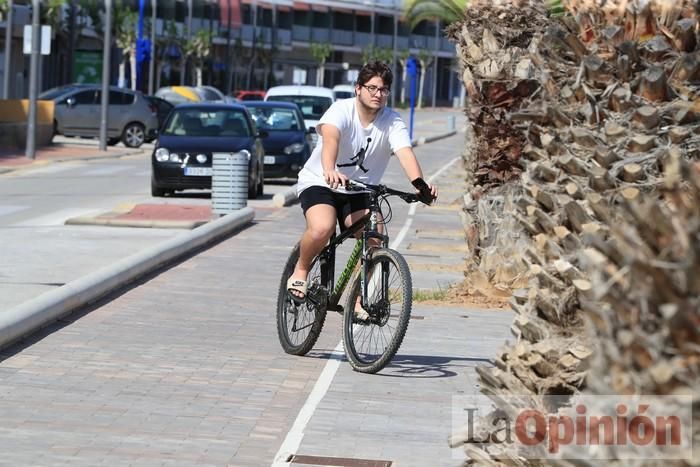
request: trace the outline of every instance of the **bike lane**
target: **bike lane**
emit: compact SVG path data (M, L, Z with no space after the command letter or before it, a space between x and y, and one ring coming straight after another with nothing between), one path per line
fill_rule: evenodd
M275 210L235 236L87 310L40 333L20 347L5 349L0 364L0 444L4 462L12 465L69 463L73 465L117 464L160 465L269 465L279 453L302 410L308 419L293 454L394 460L399 465L438 465L425 459L442 459L450 455L445 435L449 426L450 395L476 391L473 365L493 356L507 334L509 314L416 306L413 314L424 318L412 321L395 364L379 375L359 375L341 361L324 395L310 411L307 401L340 338L340 319L332 313L315 348L306 358L284 355L276 339L275 309L279 275L290 250L304 226L299 206ZM427 174L455 156L431 144L417 149ZM416 209L416 220L432 211L434 224L447 210ZM422 260L420 255L408 256L409 262ZM414 234L408 228L406 248ZM386 182L402 176L391 173ZM396 208L397 224L403 210Z

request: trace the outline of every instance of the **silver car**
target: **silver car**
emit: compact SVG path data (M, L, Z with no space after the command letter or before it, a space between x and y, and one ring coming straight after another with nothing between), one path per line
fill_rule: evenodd
M110 86L109 94L108 119L108 144L115 145L120 141L129 147L140 147L143 143L155 139L158 126L158 108L140 92ZM54 118L54 133L69 136L98 137L101 117L101 86L82 86L73 88L53 98L55 103Z

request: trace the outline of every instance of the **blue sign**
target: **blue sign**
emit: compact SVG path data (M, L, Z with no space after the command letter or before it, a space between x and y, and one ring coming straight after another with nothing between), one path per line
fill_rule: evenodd
M410 88L410 110L409 131L409 135L412 141L413 139L414 115L415 106L416 90L416 83L418 71L418 64L416 59L412 56L407 60L407 73L409 78Z

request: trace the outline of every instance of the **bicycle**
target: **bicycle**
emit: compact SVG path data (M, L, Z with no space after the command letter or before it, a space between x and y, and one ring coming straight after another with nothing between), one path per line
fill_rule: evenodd
M304 303L298 304L288 296L287 284L299 256L299 243L294 247L283 270L277 301L277 327L279 339L284 352L295 355L304 355L312 349L320 334L328 311L343 313L343 338L345 353L353 369L365 373L376 373L385 367L398 351L407 330L412 304L412 282L408 264L401 254L388 247L389 237L378 229L378 225L388 223L391 218L391 207L386 198L396 195L408 203L421 201L429 205L432 201L429 186L421 179L415 184L421 194L403 192L380 185L373 185L350 181L347 190L368 192L370 200L369 212L339 235L333 234L328 244L312 262L307 280L309 285ZM335 255L337 247L361 230L363 231L338 279L335 283ZM351 277L352 284L344 306L338 304ZM379 239L380 247L370 246L368 242L372 238ZM382 205L386 201L387 216L383 216ZM355 313L358 299L362 312ZM361 264L359 274L355 273L359 260Z

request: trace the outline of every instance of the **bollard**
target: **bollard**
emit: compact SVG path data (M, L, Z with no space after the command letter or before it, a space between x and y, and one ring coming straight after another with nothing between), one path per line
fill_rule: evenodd
M212 214L223 215L231 213L236 210L244 208L247 204L249 159L245 152L238 152L236 153L214 153L212 156L212 192L211 196L212 204Z
M456 116L452 115L448 116L448 130L449 132L453 132L456 131Z

